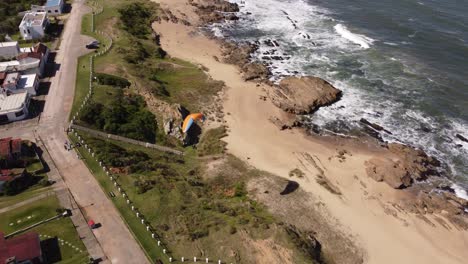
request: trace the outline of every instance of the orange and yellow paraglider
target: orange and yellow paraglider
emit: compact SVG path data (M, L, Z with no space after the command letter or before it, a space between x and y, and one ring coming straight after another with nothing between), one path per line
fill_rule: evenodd
M203 122L205 118L203 114L201 113L193 113L195 114L191 114L186 117L183 123L182 128L183 133L187 133L187 132L195 121L198 120L202 120Z

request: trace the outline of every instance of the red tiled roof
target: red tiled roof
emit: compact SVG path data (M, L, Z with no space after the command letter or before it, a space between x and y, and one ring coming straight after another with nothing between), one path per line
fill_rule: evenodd
M5 260L11 257L16 257L16 262L22 262L28 260L33 260L37 258L41 257L40 239L38 234L34 232L30 232L19 236L8 239L5 239L3 233L0 232L0 263L5 263Z
M5 72L0 72L0 80L4 80L6 76L7 73Z
M11 141L11 149L12 153L20 153L21 151L21 139L15 139Z
M31 58L42 59L43 54L42 54L38 52L28 52L26 53L22 53L17 56L17 59L20 60L30 57Z
M10 144L11 138L2 138L4 139L0 139L0 156L3 157L8 157L10 154Z
M6 138L0 139L0 157L9 157L11 153L20 153L21 151L21 139L13 139L10 137L11 138Z

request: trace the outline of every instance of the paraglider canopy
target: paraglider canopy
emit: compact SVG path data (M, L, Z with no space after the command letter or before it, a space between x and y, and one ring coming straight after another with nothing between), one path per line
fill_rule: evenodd
M201 113L193 113L195 114L191 114L186 117L183 123L182 128L183 133L187 133L187 132L195 121L197 120L201 120L204 121L205 119L204 115Z

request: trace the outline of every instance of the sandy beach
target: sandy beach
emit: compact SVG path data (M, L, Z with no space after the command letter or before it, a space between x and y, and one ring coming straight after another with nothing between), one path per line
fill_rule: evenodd
M301 188L317 197L324 204L332 217L331 222L335 223L336 228L346 232L365 251L365 263L465 263L468 258L468 232L460 229L447 221L445 226L440 224L430 225L416 216L397 209L396 205L403 193L390 187L384 183L377 183L366 175L364 162L370 158L389 154L382 150L354 140L324 138L307 136L300 130L296 129L280 131L274 124L269 121L269 117L284 115L282 111L273 105L270 101L261 99L268 87L251 82L245 82L236 66L220 62L217 58L222 58L220 43L200 33L196 27L166 22L153 24L154 31L160 33L162 47L171 56L202 65L208 69L207 73L215 80L224 81L227 87L223 106L229 134L226 138L228 152L238 157L259 169L286 178L291 170L298 168L305 172L305 178L297 179ZM169 9L176 15L183 13L188 20L196 23L196 15L186 0L160 0L161 6ZM321 172L334 185L339 189L342 195L333 194L316 182L315 177ZM340 150L347 150L345 161L336 158Z

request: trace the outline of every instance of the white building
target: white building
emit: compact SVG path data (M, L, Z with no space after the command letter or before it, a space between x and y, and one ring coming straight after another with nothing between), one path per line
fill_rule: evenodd
M17 41L14 41L10 42L0 42L0 59L3 60L7 59L11 59L17 56L20 52L20 48Z
M39 43L30 48L20 48L21 53L16 57L16 60L0 62L0 72L5 72L20 71L26 74L30 74L35 73L39 75L39 77L43 77L45 72L50 52L47 46L41 43Z
M46 12L27 12L24 16L19 26L20 33L25 40L38 39L45 37L45 30L49 23Z
M2 87L3 90L1 92L8 95L22 93L26 92L33 96L37 95L37 91L39 84L39 79L37 74L21 74L17 72L7 73L3 82Z
M22 92L24 93L14 94L7 97L4 93L0 93L0 123L12 122L24 119L28 116L28 109L30 102L30 97L27 92Z
M44 6L34 5L31 6L31 10L34 12L45 12L50 16L56 16L62 14L64 7L64 0L47 0L46 4Z

